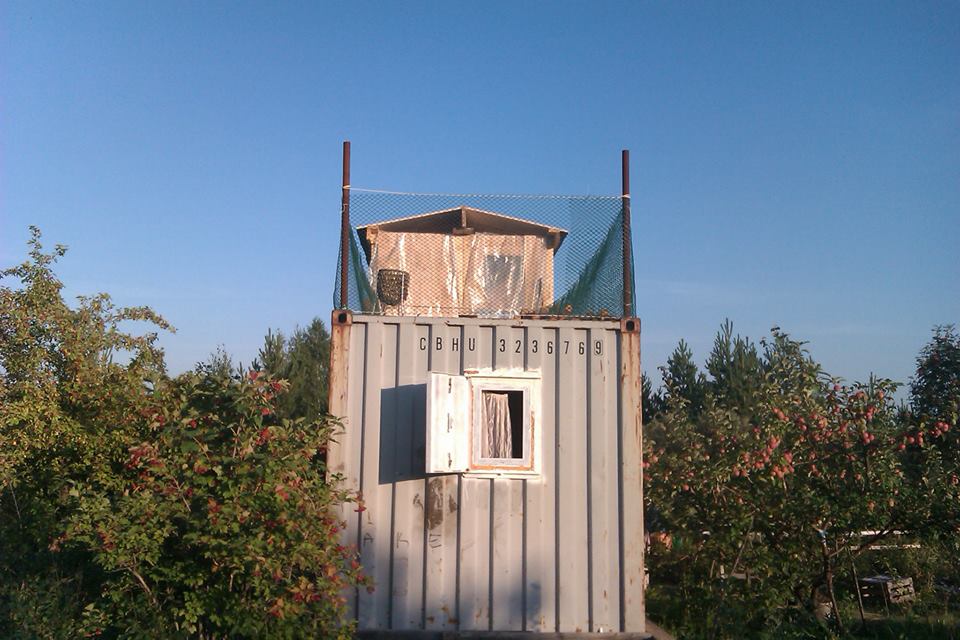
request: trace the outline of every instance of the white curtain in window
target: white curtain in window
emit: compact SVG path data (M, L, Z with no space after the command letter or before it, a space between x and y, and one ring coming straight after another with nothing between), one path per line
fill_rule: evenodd
M512 433L509 406L509 397L507 393L483 392L483 417L482 432L483 444L482 449L486 458L511 458L513 450L512 441Z

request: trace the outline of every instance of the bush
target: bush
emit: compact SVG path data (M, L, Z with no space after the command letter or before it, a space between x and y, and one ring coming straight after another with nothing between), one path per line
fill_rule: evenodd
M349 627L343 624L344 588L366 582L352 552L337 543L340 522L334 515L335 506L353 497L334 482L326 482L321 454L337 426L333 421L274 420L273 402L286 385L253 372L243 380L188 374L176 380L158 396L156 406L145 414L152 436L131 448L121 470L93 477L72 488L73 509L64 543L82 546L108 575L96 608L124 635L149 636L159 629L166 638L174 628L186 635L244 637L349 637Z
M159 330L169 328L163 319L148 308L115 308L106 294L82 299L74 310L65 303L52 266L66 249L44 254L37 229L32 230L29 260L0 274L17 282L0 287L0 637L74 638L84 634L112 637L348 637L345 595L355 586L367 586L353 550L337 544L341 504L355 498L326 474L321 455L338 425L327 417L293 421L275 417L277 399L288 385L253 372L243 380L201 372L169 379L153 331L135 335L120 329L132 321L146 321Z

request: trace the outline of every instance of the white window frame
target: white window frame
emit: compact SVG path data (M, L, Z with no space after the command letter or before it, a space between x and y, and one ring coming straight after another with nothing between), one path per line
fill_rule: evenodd
M469 464L471 471L492 471L529 472L534 470L534 446L537 440L535 432L538 423L533 417L532 407L533 399L537 394L538 381L531 379L492 377L483 376L471 378L472 409L470 459ZM520 428L522 435L522 456L518 458L489 458L483 456L483 414L484 408L483 395L487 392L520 392L522 396L522 424Z
M463 377L432 373L428 386L427 437L427 473L463 473L475 477L510 477L527 478L539 476L541 467L542 419L542 402L540 372L536 371L510 370L467 371ZM481 455L482 437L481 419L483 410L482 393L487 392L522 392L523 394L523 458L486 458Z

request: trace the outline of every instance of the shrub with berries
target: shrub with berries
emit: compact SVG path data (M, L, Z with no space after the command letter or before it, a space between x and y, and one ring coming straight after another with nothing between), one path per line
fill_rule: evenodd
M158 396L148 418L149 438L131 447L121 470L77 484L71 491L76 506L63 543L82 545L109 576L95 605L103 618L127 635L148 636L160 629L175 629L187 635L207 637L350 637L351 628L345 619L347 596L354 587L371 585L357 561L355 550L339 544L339 504L357 499L339 486L339 477L327 478L322 454L338 426L336 422L274 419L273 403L287 385L254 372L239 380L193 373L174 380Z
M333 419L293 420L278 417L277 403L287 391L287 383L255 372L239 379L202 369L170 380L154 332L171 327L148 308L116 308L105 294L80 299L74 308L66 303L52 267L65 248L45 253L34 228L27 262L0 271L0 446L0 637L271 638L350 637L352 629L346 618L348 599L357 587L370 587L353 549L339 544L341 503L356 500L325 467L323 453L339 426Z

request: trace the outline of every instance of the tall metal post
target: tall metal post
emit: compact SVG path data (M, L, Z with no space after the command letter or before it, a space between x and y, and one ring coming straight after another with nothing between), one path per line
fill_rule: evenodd
M341 257L340 272L340 283L339 308L344 310L348 305L348 273L350 225L349 207L350 201L350 142L344 140L343 144L341 214L341 232L340 253Z
M631 213L629 162L629 150L624 149L622 153L622 194L623 228L622 248L623 260L623 317L630 317L634 315L632 292L632 256Z

